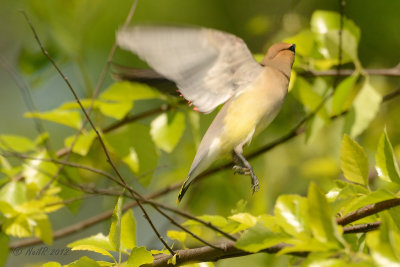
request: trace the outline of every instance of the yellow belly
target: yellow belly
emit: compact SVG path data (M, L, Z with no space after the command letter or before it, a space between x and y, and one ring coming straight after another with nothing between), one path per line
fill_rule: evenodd
M221 139L221 144L226 150L230 150L243 142L249 142L257 127L261 124L265 128L276 116L280 109L286 94L287 87L282 89L285 85L281 83L281 80L275 81L269 76L263 76L252 86L248 88L232 100L226 108L227 108L224 119L224 133Z

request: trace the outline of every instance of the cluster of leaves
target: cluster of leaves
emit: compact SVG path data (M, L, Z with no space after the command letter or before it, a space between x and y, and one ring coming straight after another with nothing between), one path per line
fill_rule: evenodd
M153 254L167 253L164 251L157 251L155 250L149 251L144 247L137 247L136 242L136 222L132 210L129 210L122 215L123 197L119 197L113 213L110 230L108 236L106 236L102 233L72 242L68 245L73 251L82 250L91 251L105 256L112 261L97 261L85 256L76 261L64 266L66 267L93 266L116 266L137 267L144 264L153 262ZM42 265L42 267L62 267L58 262L49 262ZM127 255L127 260L122 262L123 255Z
M368 160L365 152L353 139L367 128L379 109L381 97L375 90L364 72L357 54L361 31L351 20L344 18L341 41L338 36L340 17L336 12L316 11L311 18L311 28L285 41L297 44L296 71L329 69L338 64L338 46L341 42L343 53L341 63L351 63L356 69L354 74L339 83L331 98L327 98L333 90L328 80L321 78L309 80L293 72L290 92L307 110L314 111L324 99L328 99L314 118L308 121L307 139L313 138L322 126L331 122L332 118L346 113L344 132L349 133L343 139L341 150L342 170L347 181L337 180L334 187L324 194L313 182L309 188L307 197L296 195L282 195L276 201L273 215L265 214L257 216L245 212L242 204L231 216L205 215L198 217L233 235L240 235L235 247L248 252L255 253L271 246L282 243L287 244L278 255L305 251L310 253L303 263L305 267L316 263L326 266L340 266L344 263L365 266L372 263L383 266L399 261L400 228L397 208L356 221L357 223L382 222L379 231L361 234L343 234L343 227L334 222L336 214L343 216L363 206L396 197L400 189L399 169L387 134L383 133L378 146L376 157L376 168L379 178L377 183L370 186ZM0 135L1 162L0 217L1 226L0 247L7 253L9 236L21 238L35 236L50 245L53 241L52 229L48 214L65 206L64 201L84 194L70 187L67 181L85 183L77 171L68 169L45 191L41 191L58 173L59 166L52 161L56 153L45 150L43 144L49 138L48 134L43 134L33 141L21 136ZM171 153L178 144L185 130L187 119L195 129L199 124L192 112L184 113L175 100L146 85L126 82L116 82L108 88L95 100L83 99L82 103L85 108L93 107L96 125L104 121L129 121L137 104L150 100L171 107L165 112L160 112L146 124L131 122L114 131L100 132L109 150L135 174L147 172L156 168L159 164L160 151ZM136 246L136 225L132 210L122 214L122 198L119 198L114 211L110 231L107 237L102 233L70 243L71 249L93 251L109 258L110 262L100 261L84 257L67 266L136 266L153 262L153 254L166 253ZM77 130L81 128L83 121L78 103L68 102L53 110L42 112L28 112L26 117L50 121ZM74 143L72 151L77 161L94 156L90 154L97 137L93 130L84 129L76 141L75 135L64 138L64 146L69 147ZM217 239L214 232L195 221L189 220L182 224L199 235ZM169 231L167 236L180 242L183 247L190 247L192 239L186 232ZM142 175L139 182L146 187L151 182L152 174ZM19 156L21 161L11 162L6 156ZM42 266L61 266L55 262L50 262ZM71 210L76 211L79 205L67 205Z
M382 223L379 231L360 233L347 234L343 232L343 227L334 220L337 215L343 216L364 206L386 200L396 198L400 191L399 169L388 136L384 132L380 139L376 155L376 168L381 185L375 190L370 189L368 177L368 160L362 147L346 134L343 139L341 149L341 161L343 174L347 180L337 180L335 187L325 193L313 183L310 184L307 196L291 195L282 195L277 199L274 209L274 215L264 214L256 217L248 213L236 213L228 217L206 215L198 217L212 224L231 234L239 233L240 237L235 246L244 251L254 253L282 243L288 244L279 251L278 255L308 252L307 258L302 262L302 266L343 266L348 263L352 266L398 266L400 259L400 234L399 207L393 208L387 211L357 220L355 224L365 224L378 221ZM168 231L169 237L182 243L185 248L185 242L191 242L187 233L175 231ZM190 220L182 223L201 236L205 234L201 231L207 231L203 224Z
M327 80L320 77L315 79L311 82L294 73L291 83L292 94L309 110L314 111L322 101L333 93L332 97L327 100L325 105L319 110L316 117L308 122L307 139L313 138L322 126L330 123L332 118L347 112L343 131L355 138L367 128L378 112L382 99L371 83L368 75L363 70L361 63L358 58L358 46L360 39L360 30L354 22L344 17L340 38L338 34L340 27L340 15L330 11L315 11L311 18L311 28L303 30L295 36L285 39L286 42L297 44L297 61L295 66L300 69L307 70L328 70L339 63L338 48L340 42L341 54L341 64L352 64L355 68L354 74L341 81L336 87L335 82L329 84Z

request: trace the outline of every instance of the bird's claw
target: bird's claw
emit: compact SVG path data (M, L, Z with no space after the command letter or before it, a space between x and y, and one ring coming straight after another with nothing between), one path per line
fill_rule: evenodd
M252 184L251 189L252 187L252 194L254 194L254 193L259 191L259 182L256 176L254 174L254 178L252 175Z
M236 165L232 167L235 171L234 172L235 175L237 173L241 175L247 175L251 177L251 181L252 185L251 187L252 191L252 194L259 191L259 183L258 179L251 168Z
M249 170L249 168L240 166L239 165L235 165L234 167L233 165L234 173L234 174L239 173L237 174L244 175L249 175L251 174Z

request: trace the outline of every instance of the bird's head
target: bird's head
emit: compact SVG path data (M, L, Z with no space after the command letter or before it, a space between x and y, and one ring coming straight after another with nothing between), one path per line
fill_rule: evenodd
M289 77L291 69L294 62L296 45L294 44L282 43L278 43L271 46L268 50L265 56L260 64L264 66L270 66L275 68L281 71Z

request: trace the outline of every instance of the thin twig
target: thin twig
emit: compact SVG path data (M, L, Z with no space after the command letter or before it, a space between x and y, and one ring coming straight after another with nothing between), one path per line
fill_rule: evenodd
M106 75L109 70L112 60L116 50L117 44L116 40L115 40L110 52L108 56L106 64L102 71L94 93L91 99L91 101L87 111L88 115L90 116L94 104L103 83ZM65 156L65 160L68 161L71 155L73 148L76 144L83 130L86 126L88 120L85 118L80 128L75 135L73 140ZM65 165L61 165L54 176L48 181L38 193L37 198L41 196L50 186L57 178ZM130 22L135 12L138 0L134 0L131 6L130 10L126 19L124 23L123 27L126 27Z
M32 96L29 84L8 64L4 58L0 55L0 63L3 67L10 75L19 89L23 97L25 104L30 112L37 112L37 109L34 103ZM36 129L39 134L44 134L45 130L43 124L41 120L37 118L33 118L35 126ZM51 150L51 147L49 142L47 138L44 141L45 148L49 151Z
M64 80L86 118L88 122L96 134L105 155L108 163L117 175L117 176L125 188L129 187L126 183L118 169L116 167L110 156L109 152L99 132L93 122L90 118L89 115L83 106L80 100L68 79L61 70L45 48L44 48L32 23L25 12L21 11L25 17L43 54L47 57L59 74ZM147 212L142 205L138 200L135 193L131 190L129 190L132 196L137 202L144 215L144 216L159 239L172 255L175 255L174 251L171 248L160 234L154 225Z
M297 74L301 76L311 77L332 76L340 75L341 76L350 76L354 74L356 70L352 69L341 69L339 75L337 71L338 70L331 69L333 70L325 70L321 71L313 70L300 70ZM387 76L392 77L390 76L396 77L400 76L400 65L396 65L396 66L392 68L388 68L374 69L375 68L367 69L363 69L363 73L364 73L371 76Z
M371 215L376 214L384 210L400 205L400 198L393 198L395 199L390 199L386 200L376 203L365 206L355 211L349 213L344 216L337 219L336 220L337 224L342 225L346 225L353 222Z
M377 222L368 223L364 224L360 224L346 227L343 227L343 234L360 233L364 233L369 232L375 230L377 230L381 224L381 222L379 221Z
M188 213L178 209L174 208L171 207L162 203L152 201L148 199L144 200L144 204L145 203L157 205L157 207L159 207L163 209L168 210L188 219L190 219L204 225L209 228L219 233L229 239L233 241L235 241L238 239L233 236L221 230L215 226L211 223L200 219Z

